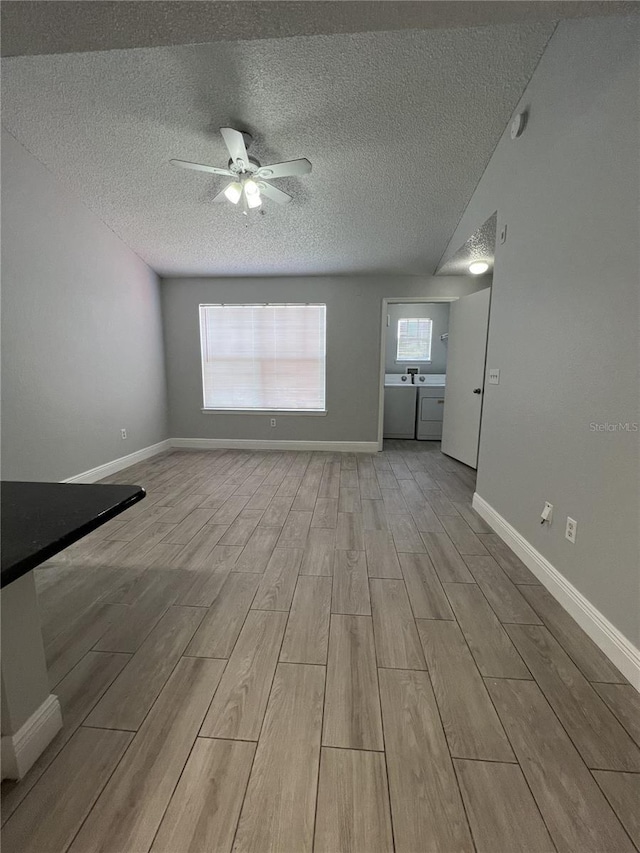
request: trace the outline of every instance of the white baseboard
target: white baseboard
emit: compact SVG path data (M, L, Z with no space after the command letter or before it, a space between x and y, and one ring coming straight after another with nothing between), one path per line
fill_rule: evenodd
M305 450L362 453L375 453L379 450L377 441L366 442L342 441L250 440L238 439L179 438L165 440L66 479L61 482L68 483L92 483L126 468L173 448L182 449L231 449L254 450L290 450L301 451Z
M220 449L265 450L325 451L342 452L374 453L378 452L378 441L365 442L361 441L319 441L273 440L223 439L201 438L174 438L170 440L172 448L189 449Z
M22 779L62 727L62 718L60 706L57 696L50 694L37 710L33 713L14 735L1 735L1 751L2 779Z
M92 483L147 459L167 450L171 450L171 440L168 439L109 462L62 481L65 483Z
M480 495L474 493L472 506L532 572L636 689L640 691L640 651L581 593L539 552L510 524L489 504Z

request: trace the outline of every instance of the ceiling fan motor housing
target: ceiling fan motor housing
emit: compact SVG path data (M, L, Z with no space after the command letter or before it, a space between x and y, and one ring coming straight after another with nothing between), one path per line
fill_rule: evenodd
M255 158L248 154L248 163L244 163L244 169L240 169L238 162L230 158L228 162L228 168L232 171L238 174L242 174L243 172L254 173L260 168L260 162Z

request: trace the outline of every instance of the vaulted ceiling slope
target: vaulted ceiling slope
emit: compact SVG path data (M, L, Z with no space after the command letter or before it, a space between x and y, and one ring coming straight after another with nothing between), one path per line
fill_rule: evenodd
M62 180L160 275L261 275L390 272L421 274L433 272L498 140L554 29L551 22L465 28L303 36L194 45L8 58L2 61L3 125ZM264 206L264 214L245 217L229 204L210 204L223 179L169 166L171 157L222 166L228 157L218 130L223 124L250 131L255 139L249 152L265 163L307 156L314 164L311 176L273 181L295 197L288 207Z

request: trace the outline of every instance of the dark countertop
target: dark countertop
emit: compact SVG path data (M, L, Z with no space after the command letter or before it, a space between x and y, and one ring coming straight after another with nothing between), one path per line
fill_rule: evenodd
M54 555L58 553L144 498L146 493L142 487L134 485L89 484L73 484L3 481L1 485L0 514L1 536L1 587L6 586Z

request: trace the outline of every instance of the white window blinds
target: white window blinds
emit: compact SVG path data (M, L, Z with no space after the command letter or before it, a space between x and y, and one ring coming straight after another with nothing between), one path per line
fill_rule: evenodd
M231 410L325 411L326 305L291 304L287 305L200 305L200 322L204 408Z
M397 337L397 361L431 361L432 322L431 318L405 318L398 320Z

